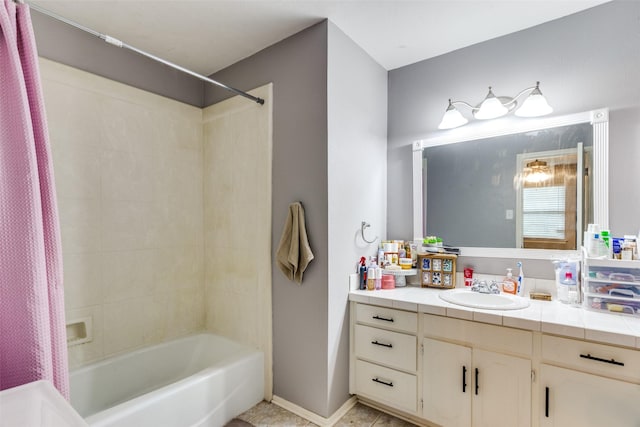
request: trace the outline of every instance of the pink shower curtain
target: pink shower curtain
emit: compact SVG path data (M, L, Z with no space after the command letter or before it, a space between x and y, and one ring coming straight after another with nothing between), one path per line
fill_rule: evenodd
M12 0L0 0L0 118L0 390L42 379L49 380L68 399L69 395L60 234L51 157L35 44L28 5L15 5Z

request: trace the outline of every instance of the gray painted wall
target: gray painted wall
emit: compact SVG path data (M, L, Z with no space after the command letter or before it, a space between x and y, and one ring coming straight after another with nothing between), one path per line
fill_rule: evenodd
M203 107L204 91L204 82L134 53L108 44L85 32L53 19L36 11L31 11L32 20L39 56L154 93L199 107Z
M638 152L640 93L640 54L640 1L615 1L554 21L391 71L389 75L388 156L388 188L403 189L388 194L387 230L390 238L412 238L411 141L434 136L449 97L473 103L481 102L486 94L487 86L492 85L496 95L513 95L540 80L541 89L555 110L553 114L566 114L604 107L610 107L610 227L615 234L639 231L640 219L637 214L640 201L640 188L636 186ZM537 262L529 262L537 267L525 268L529 277L553 278L553 269ZM486 273L503 274L504 268L488 271L500 263L486 262ZM503 264L513 264L512 260L504 260ZM462 259L459 266L469 261Z
M272 272L273 300L273 354L274 394L322 416L328 416L328 367L327 358L328 326L328 203L327 158L327 22L325 21L276 44L211 76L235 87L252 88L273 81L273 166L272 247L275 254L290 202L300 200L305 208L307 232L315 258L307 269L301 286L288 280L274 263ZM227 93L216 88L207 88L205 99L207 106L228 97Z
M367 231L368 238L386 235L386 170L387 128L386 124L387 108L387 72L336 26L329 21L328 46L328 144L329 220L328 332L328 369L329 392L328 413L332 414L348 399L349 357L348 274L355 272L355 263L361 256L376 255L377 244L366 244L359 236L361 221L365 220L372 225Z

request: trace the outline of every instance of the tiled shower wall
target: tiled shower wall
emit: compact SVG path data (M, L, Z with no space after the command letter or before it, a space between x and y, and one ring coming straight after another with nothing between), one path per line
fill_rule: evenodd
M271 85L265 85L250 93L266 100L263 107L236 96L204 109L204 184L205 272L206 324L208 330L250 345L263 351L265 356L265 399L271 399L271 353L272 329L271 306L271 208L272 106Z
M65 297L67 321L90 317L93 323L91 342L69 347L70 366L74 367L115 354L203 329L205 321L203 211L203 141L202 110L41 58L40 64L53 156L63 244Z

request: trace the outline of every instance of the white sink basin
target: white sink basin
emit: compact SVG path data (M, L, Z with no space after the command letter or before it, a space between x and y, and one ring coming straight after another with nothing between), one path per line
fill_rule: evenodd
M485 294L464 289L452 289L438 294L441 299L450 303L473 308L496 310L515 310L525 308L529 306L529 301L524 298L507 294Z

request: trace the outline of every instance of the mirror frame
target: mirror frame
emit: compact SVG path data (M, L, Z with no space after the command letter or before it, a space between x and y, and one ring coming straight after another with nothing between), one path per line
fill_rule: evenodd
M609 110L604 108L574 114L530 119L525 120L514 118L510 122L500 121L490 121L451 130L433 137L414 141L412 145L413 153L413 231L414 241L422 241L424 235L423 224L423 181L422 154L424 148L526 132L589 122L593 127L593 207L594 223L600 224L603 229L609 229L608 159L609 153ZM500 258L546 259L580 255L580 250L564 250L505 248L459 247L461 256Z

